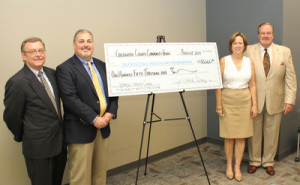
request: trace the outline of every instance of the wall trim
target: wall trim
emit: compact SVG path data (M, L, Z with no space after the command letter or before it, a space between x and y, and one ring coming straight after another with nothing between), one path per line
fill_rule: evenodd
M151 162L167 157L178 153L184 151L193 147L196 147L194 141L188 143L187 144L181 145L177 147L161 152L152 156L148 157L148 163ZM107 171L107 176L109 176L117 174L122 172L125 171L137 168L138 164L138 160L135 161L115 168L114 168ZM200 145L207 142L207 137L202 138L197 140L198 145ZM141 166L145 164L145 158L142 158L140 162ZM144 169L140 168L140 172Z

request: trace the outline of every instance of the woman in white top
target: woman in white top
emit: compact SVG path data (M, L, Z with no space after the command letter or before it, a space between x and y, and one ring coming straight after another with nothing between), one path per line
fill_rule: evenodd
M223 82L223 89L216 89L216 111L219 117L220 137L224 137L224 148L227 162L226 175L229 180L235 178L239 183L242 179L240 168L245 146L245 138L253 136L253 120L257 115L257 108L256 87L254 67L253 60L243 55L246 49L248 44L246 37L241 32L236 32L231 37L229 41L229 49L231 54L220 59L220 65ZM235 159L234 169L233 171L232 163L233 153L234 151Z

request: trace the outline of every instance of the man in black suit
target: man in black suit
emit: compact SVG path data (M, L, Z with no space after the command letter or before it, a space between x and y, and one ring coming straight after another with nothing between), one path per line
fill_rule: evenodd
M63 143L62 119L61 115L59 94L55 78L55 71L44 66L45 60L45 45L40 38L33 37L24 40L21 46L21 55L24 62L24 67L7 81L5 88L5 95L4 102L5 108L3 116L8 127L13 134L15 141L22 142L23 153L25 160L28 174L33 185L61 185L64 169L66 162L66 148Z
M104 185L106 182L106 169L108 149L108 138L110 134L110 128L109 123L111 119L115 119L117 115L118 101L118 97L108 97L107 80L106 78L105 63L97 59L92 57L94 46L93 36L91 32L87 30L79 30L74 34L73 46L75 53L72 57L57 67L57 80L64 107L64 124L65 140L68 145L70 170L70 185Z

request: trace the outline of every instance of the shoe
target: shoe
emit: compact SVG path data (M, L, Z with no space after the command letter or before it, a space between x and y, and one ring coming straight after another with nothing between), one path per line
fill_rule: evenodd
M232 180L234 176L233 173L229 174L230 173L226 173L226 177L230 180Z
M271 176L275 174L275 168L274 170L273 166L268 166L266 167L265 167L267 174L271 175Z
M255 173L258 167L253 165L250 165L248 168L248 173Z
M241 182L242 180L242 175L239 176L235 175L235 177L234 177L236 181Z

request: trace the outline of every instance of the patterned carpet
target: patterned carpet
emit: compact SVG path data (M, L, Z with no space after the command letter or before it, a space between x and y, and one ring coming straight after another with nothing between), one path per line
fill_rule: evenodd
M235 180L228 180L225 175L226 165L226 161L223 146L210 143L205 143L200 145L200 149L211 185L265 185L300 185L300 164L294 161L296 154L296 152L279 161L276 161L275 166L276 173L274 176L270 176L265 172L264 168L259 168L255 174L247 174L248 160L248 154L244 155L241 168L243 177L242 183ZM207 179L196 147L193 148L159 160L148 162L147 175L144 177L144 166L140 167L138 183L140 185L204 185L209 184ZM129 170L117 174L108 176L107 181L107 185L131 185L135 184L137 168Z

